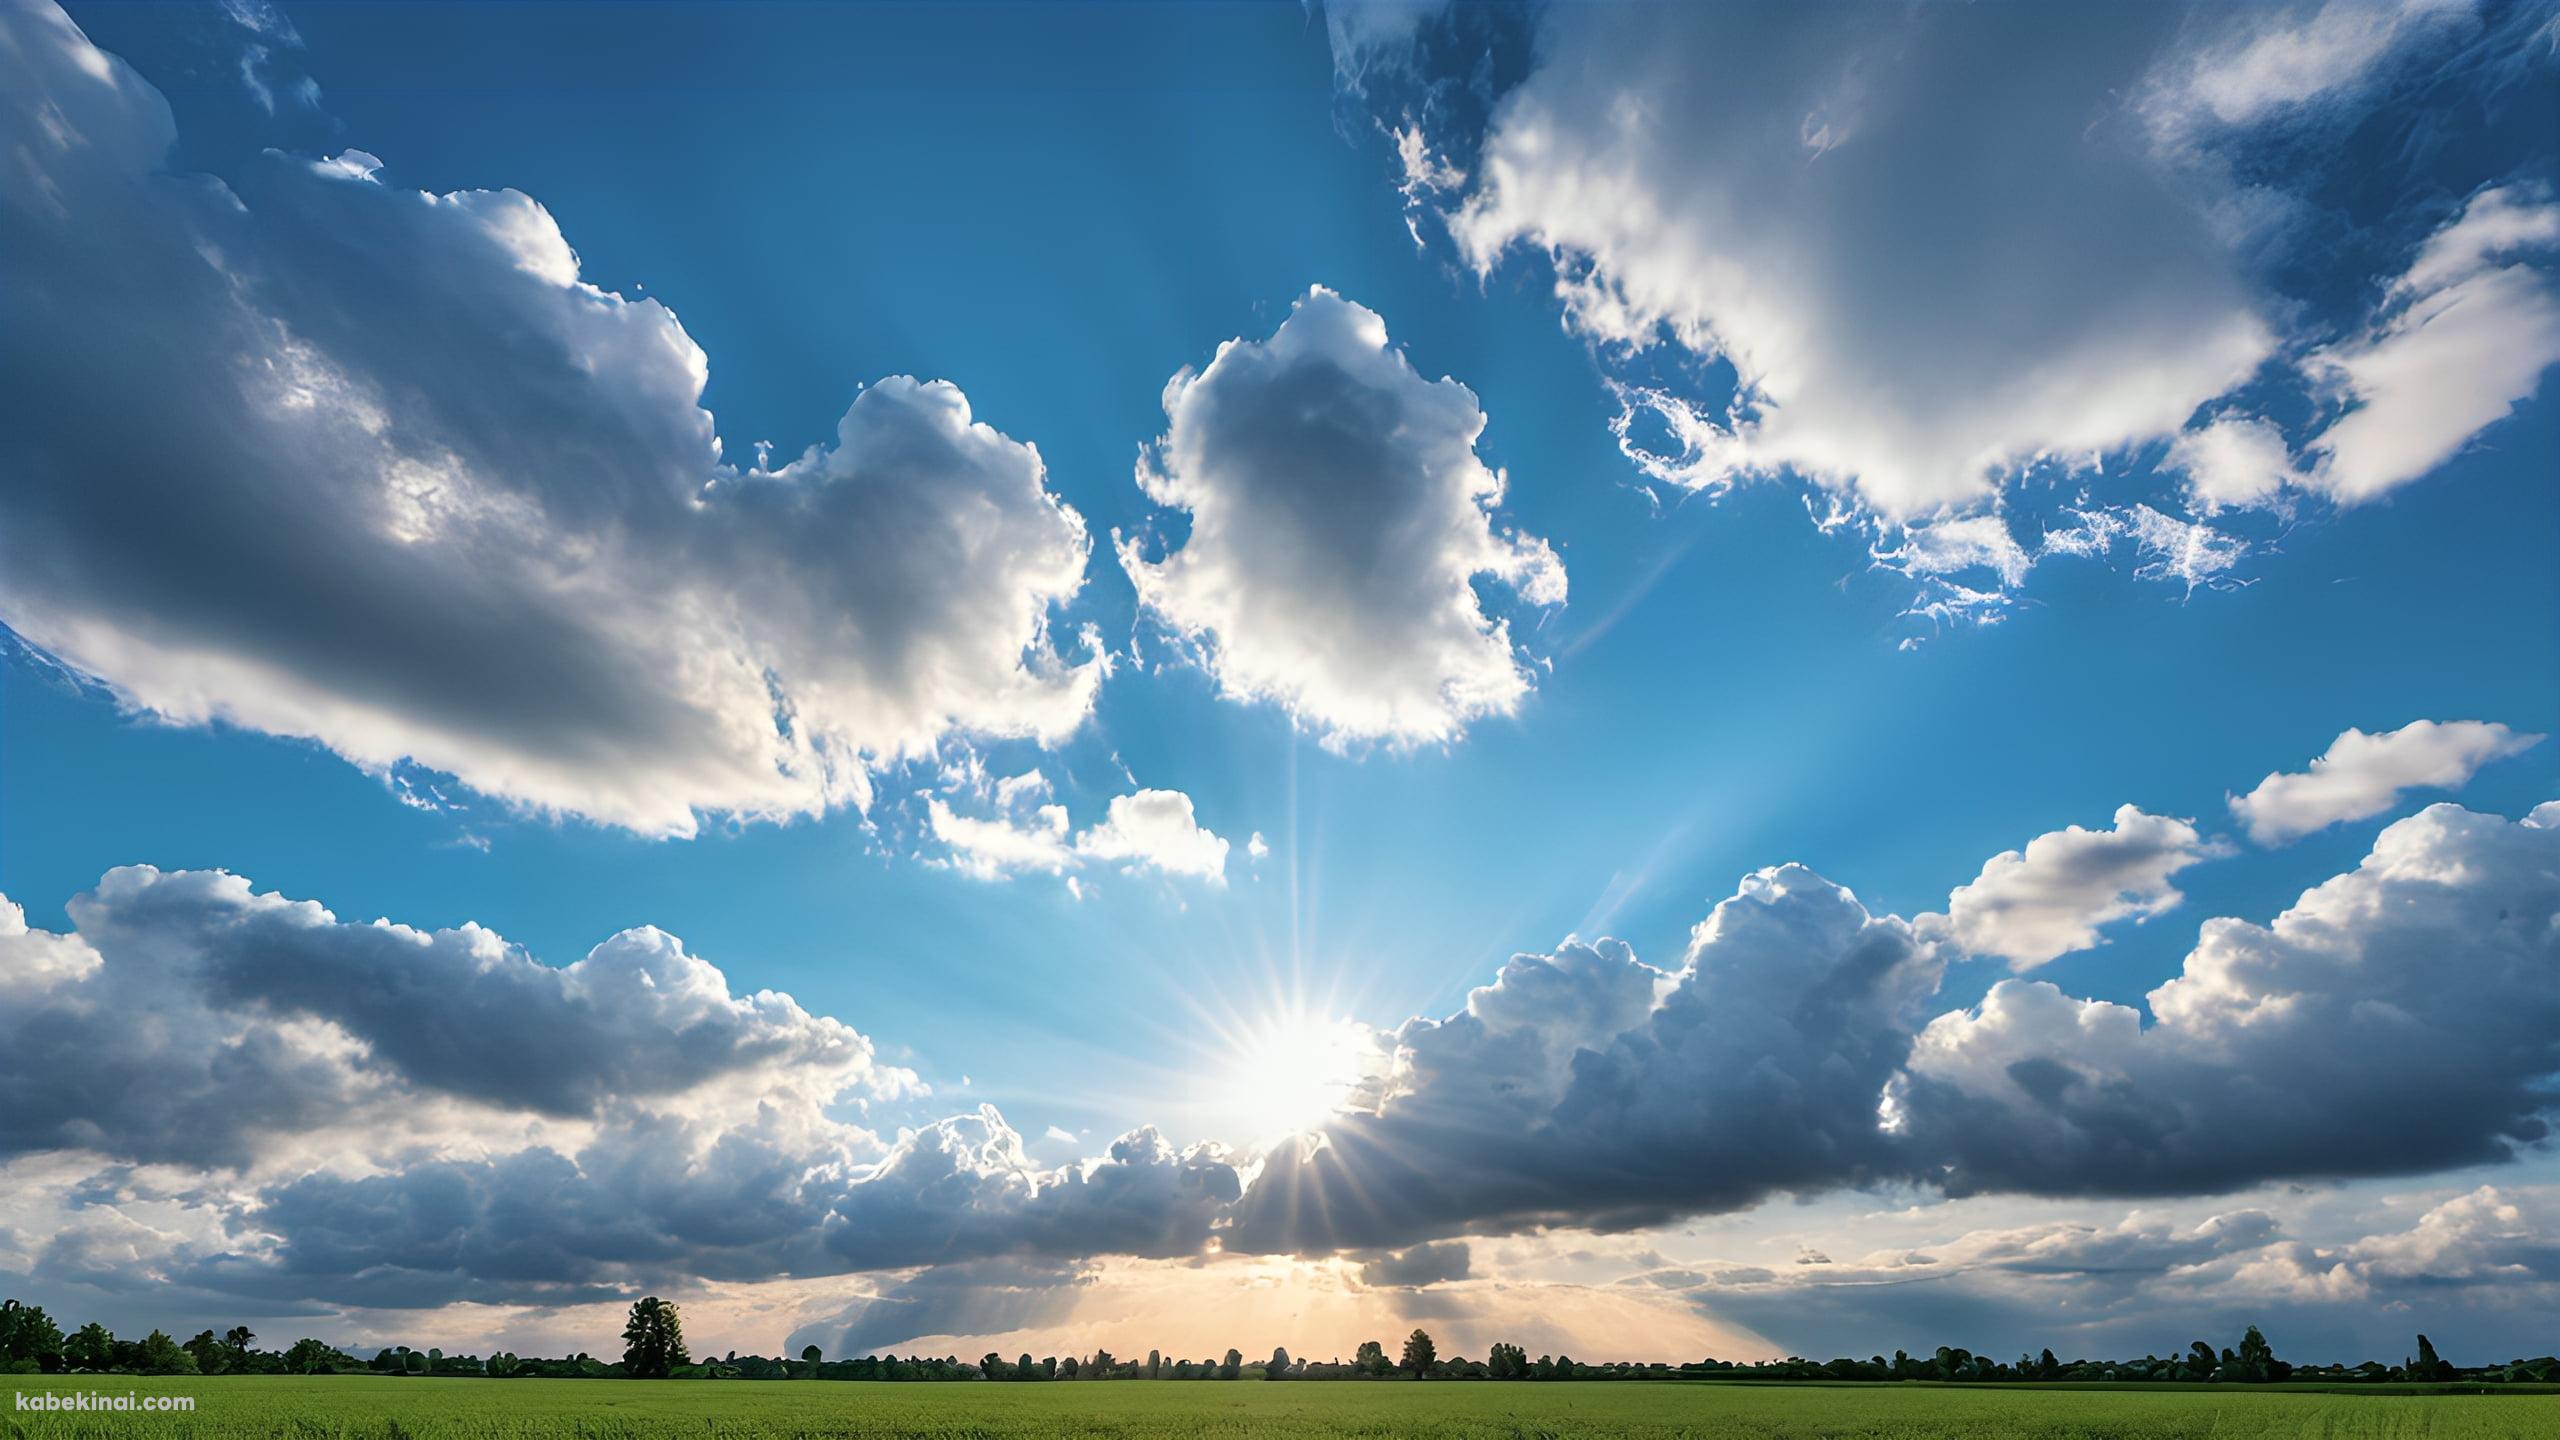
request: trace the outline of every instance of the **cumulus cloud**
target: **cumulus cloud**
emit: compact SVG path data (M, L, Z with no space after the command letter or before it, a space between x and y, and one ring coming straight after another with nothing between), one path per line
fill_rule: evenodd
M1977 878L1951 892L1945 922L1948 933L1972 953L2005 958L2014 970L2025 971L2065 954L2102 944L2100 929L2123 918L2148 919L2174 908L2185 898L2170 882L2175 873L2219 852L2186 820L2150 815L2129 804L2116 811L2113 829L2095 832L2075 825L2036 838L2021 851L2006 851L1987 862Z
M2560 830L2468 812L2447 803L2389 826L2360 867L2315 886L2268 926L2226 917L2208 921L2179 975L2149 993L2150 1023L2132 1006L2073 998L2044 982L2002 981L1978 1006L1938 1017L1920 1036L1893 1105L1912 1154L1949 1193L2205 1194L2267 1179L2401 1174L2498 1161L2549 1136L2550 1077L2560 1066Z
M652 928L624 932L567 967L546 966L477 925L427 933L385 921L356 925L221 872L115 871L71 906L76 934L0 934L0 1158L58 1153L191 1175L222 1207L209 1235L170 1234L153 1261L168 1282L208 1292L389 1307L468 1301L568 1304L688 1279L760 1280L1012 1256L1196 1254L1240 1188L1236 1169L1215 1146L1176 1149L1150 1129L1129 1133L1094 1159L1044 1167L989 1107L885 1138L835 1117L840 1109L920 1095L914 1074L880 1062L869 1039L776 993L734 994L720 971Z
M1148 867L1168 873L1217 880L1223 876L1230 844L1198 823L1190 796L1178 791L1147 789L1112 799L1105 820L1077 837L1077 853L1096 860Z
M1696 929L1682 969L1666 973L1641 964L1624 944L1568 945L1551 955L1518 955L1455 1016L1410 1022L1393 1036L1397 1060L1374 1110L1337 1117L1320 1141L1276 1152L1238 1206L1228 1245L1251 1249L1376 1249L1470 1229L1480 1233L1564 1224L1624 1230L1699 1211L1741 1208L1778 1191L1855 1183L1893 1168L1892 1141L1877 1123L1876 1097L1901 1065L1939 969L1933 950L1897 918L1871 916L1849 892L1796 865L1758 872Z
M2321 388L2349 409L2308 443L2321 462L2309 483L2345 505L2372 500L2436 469L2480 433L2536 392L2543 372L2560 361L2560 287L2548 266L2525 258L2560 250L2560 207L2542 187L2501 187L2483 191L2424 245L2408 272L2392 285L2381 314L2365 332L2309 354L2304 369Z
M873 770L957 732L1056 739L1082 722L1106 663L1063 659L1051 641L1058 608L1079 589L1090 547L1081 518L1049 492L1038 453L977 421L957 388L893 377L856 397L831 441L773 470L727 465L701 400L708 361L665 306L595 289L548 211L511 190L424 194L388 184L372 155L253 160L236 187L166 169L176 131L162 97L47 4L5 12L0 317L20 420L0 440L0 622L143 712L309 738L376 772L413 762L515 805L667 835L691 834L703 813L775 818L868 802Z
M2206 210L2151 161L2141 127L2107 113L2101 97L2133 82L2160 36L2152 14L1918 8L1887 14L1820 7L1658 9L1562 6L1543 20L1537 69L1499 107L1451 230L1479 268L1522 246L1553 259L1557 293L1576 327L1613 346L1672 345L1731 364L1738 394L1728 413L1698 411L1678 462L1655 473L1691 487L1720 488L1742 475L1788 470L1839 488L1885 517L1904 520L1988 500L2009 473L2045 455L2075 459L2174 433L2199 406L2251 375L2276 339Z
M1058 874L1088 863L1113 864L1222 883L1230 843L1198 822L1191 797L1177 790L1143 789L1110 799L1104 819L1080 833L1072 833L1067 809L1054 803L1025 804L1029 789L1008 782L998 787L999 815L980 817L958 814L941 796L928 797L928 817L933 836L948 849L952 863L983 879L1029 870Z
M2549 1076L2559 1069L2560 829L2439 806L2387 830L2362 866L2312 889L2269 926L2226 917L2208 921L2181 974L2150 995L2150 1014L2028 981L2001 981L1979 1005L1922 1021L1940 974L1929 926L1871 914L1848 892L1797 866L1760 872L1698 928L1680 971L1655 971L1614 941L1515 958L1455 1016L1404 1025L1387 1079L1354 1110L1268 1158L1225 1235L1230 1250L1376 1249L1446 1236L1567 1225L1610 1231L1747 1206L1772 1194L1908 1183L1948 1194L2214 1195L2273 1180L2395 1175L2504 1160L2549 1134ZM2034 902L2002 918L2019 935L2068 933L2075 918L2045 904L2074 890L2092 904L2157 905L2161 858L2136 858L2148 838L2173 857L2193 850L2192 826L2135 813L2017 860L2049 889L1996 879Z
M1533 42L1454 13L1416 28L1400 10L1388 44L1336 27L1337 67L1396 146L1409 218L1433 214L1481 277L1527 256L1608 369L1620 448L1647 481L1713 494L1766 475L1807 483L1822 527L1863 534L1881 567L1913 580L1910 616L1936 626L2000 621L2047 556L2131 557L2134 577L2206 590L2231 588L2267 533L2214 515L2307 497L2353 506L2434 470L2533 393L2560 350L2560 298L2542 261L2557 222L2540 183L2473 171L2458 94L2491 116L2549 48L2540 10L2446 0L2335 0L2271 6L2116 7L2099 16L2011 7L1536 7ZM2383 287L2337 273L2335 185L2373 168L2330 141L2369 121L2394 128L2402 194L2479 193L2448 225L2418 202L2355 220L2354 250L2418 252L2405 278Z
M1177 374L1164 393L1170 427L1142 459L1137 478L1149 497L1188 516L1188 536L1157 560L1138 536L1120 542L1120 559L1147 610L1187 641L1229 697L1278 704L1337 746L1362 741L1416 743L1456 739L1473 719L1512 712L1532 686L1506 621L1487 614L1475 583L1490 576L1533 605L1564 601L1565 570L1544 541L1495 526L1505 481L1474 450L1487 419L1472 393L1453 379L1426 381L1390 342L1382 319L1320 286L1309 291L1268 341L1230 340L1203 371Z
M0 990L16 1001L0 1019L0 1153L82 1148L116 1160L242 1166L338 1120L394 1120L420 1096L563 1119L594 1118L619 1105L678 1098L714 1086L760 1096L779 1091L822 1102L844 1094L898 1094L914 1082L908 1071L879 1064L866 1037L772 992L732 995L721 972L657 929L627 930L567 967L546 967L478 925L430 932L386 923L348 924L318 905L256 892L238 875L131 868L114 871L70 906L77 933L61 937L23 930L0 941Z
M2370 817L2393 807L2407 790L2422 788L2454 789L2464 785L2484 765L2527 749L2543 739L2494 722L2418 720L2395 731L2371 734L2350 727L2304 772L2272 772L2249 793L2229 799L2230 810L2259 844L2281 844L2338 823Z
M0 1163L70 1162L84 1218L57 1217L24 1269L59 1279L148 1253L154 1276L189 1293L376 1306L591 1303L683 1279L742 1282L990 1262L1060 1265L1090 1257L1350 1252L1378 1286L1419 1286L1458 1274L1459 1238L1565 1227L1612 1232L1852 1186L2085 1196L2217 1194L2273 1181L2404 1174L2501 1161L2546 1138L2560 1047L2560 829L2549 806L2516 823L2443 804L2386 829L2360 867L2315 887L2269 925L2219 918L2143 1011L2008 979L1975 1005L1931 1018L1942 966L1932 928L1869 912L1851 893L1796 865L1757 872L1696 929L1680 969L1656 970L1614 940L1515 957L1457 1013L1394 1031L1378 1075L1320 1131L1251 1156L1135 1130L1093 1158L1044 1166L988 1107L882 1137L840 1115L917 1090L857 1032L772 994L741 995L669 936L633 930L554 970L482 930L351 924L223 874L119 870L73 905L74 935L0 934ZM2113 846L2165 825L2138 811L2063 848ZM2363 1261L2447 1270L2451 1242L2405 1263L2376 1247ZM2074 869L2029 846L2017 864L2063 876Z

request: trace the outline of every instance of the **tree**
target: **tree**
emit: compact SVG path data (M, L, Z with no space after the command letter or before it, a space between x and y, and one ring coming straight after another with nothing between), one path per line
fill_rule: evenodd
M1032 1356L1025 1352L1018 1357L1014 1378L1024 1381L1036 1380L1040 1377Z
M633 1304L623 1334L626 1347L622 1361L629 1374L636 1378L666 1378L674 1367L690 1364L677 1306L651 1295Z
M71 1368L89 1370L105 1370L112 1361L116 1344L115 1337L102 1325L93 1321L83 1326L65 1342L63 1351L66 1364Z
M0 1370L16 1369L22 1372L59 1369L63 1362L64 1336L42 1307L25 1305L13 1299L0 1303Z
M804 1347L801 1358L806 1368L806 1378L817 1379L822 1360L821 1348L813 1343Z
M155 1329L141 1343L138 1356L139 1366L145 1373L159 1375L195 1373L197 1367L194 1357L163 1331Z
M1390 1369L1381 1341L1362 1341L1355 1354L1354 1365L1360 1372L1374 1376L1384 1376Z
M1285 1347L1276 1347L1266 1366L1264 1379L1269 1380L1277 1380L1286 1378L1291 1362Z
M1436 1346L1430 1336L1418 1327L1408 1338L1403 1347L1400 1367L1413 1373L1417 1379L1430 1372L1437 1360Z
M223 1344L233 1353L233 1368L243 1368L252 1343L256 1337L246 1325L235 1325L223 1335Z
M334 1362L344 1357L327 1345L315 1339L305 1338L296 1342L286 1353L284 1359L288 1372L300 1374L319 1373L332 1367ZM245 1334L245 1330L235 1329L234 1334Z
M1240 1352L1231 1347L1225 1354L1219 1368L1218 1378L1225 1380L1236 1380L1239 1376L1243 1360Z
M1162 1359L1160 1351L1151 1348L1147 1355L1145 1377L1151 1380L1160 1378L1162 1373Z
M220 1373L226 1366L229 1358L214 1333L208 1328L186 1342L182 1348L192 1357L200 1373L209 1375Z
M1488 1377L1494 1379L1522 1379L1527 1377L1529 1366L1525 1351L1517 1345L1498 1342L1491 1347L1486 1364Z
M402 1367L405 1373L412 1375L424 1375L430 1372L430 1361L426 1354L412 1350L403 1352Z
M2405 1367L2411 1380L2423 1379L2430 1380L2450 1378L2455 1368L2440 1358L2428 1337L2422 1333L2417 1336L2418 1350L2416 1358L2407 1362Z
M980 1360L980 1368L985 1378L992 1380L1003 1378L1008 1370L999 1354L989 1351Z

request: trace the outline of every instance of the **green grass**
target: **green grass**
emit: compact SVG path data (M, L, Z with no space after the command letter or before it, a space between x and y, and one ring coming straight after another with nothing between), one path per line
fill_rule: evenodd
M1441 1437L1875 1437L1879 1440L2061 1436L2103 1440L2250 1440L2254 1437L2560 1437L2560 1394L2347 1394L2313 1387L2137 1390L2093 1387L1787 1386L1668 1382L1434 1383L1081 1382L1032 1385L977 1383L498 1381L373 1377L154 1379L88 1376L0 1378L0 1389L193 1394L198 1411L178 1416L20 1412L0 1393L0 1436L406 1437L441 1440L544 1436L637 1437L883 1436L980 1437L1400 1436Z

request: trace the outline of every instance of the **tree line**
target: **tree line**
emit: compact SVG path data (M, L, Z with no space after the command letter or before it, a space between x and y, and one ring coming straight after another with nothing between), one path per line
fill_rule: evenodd
M1944 1345L1922 1358L1897 1350L1892 1358L1731 1362L1711 1358L1683 1363L1581 1362L1560 1354L1531 1357L1517 1344L1495 1343L1483 1359L1440 1355L1433 1337L1417 1327L1391 1360L1383 1341L1363 1341L1347 1359L1310 1360L1276 1347L1268 1359L1250 1361L1232 1347L1216 1358L1184 1359L1151 1350L1142 1360L1101 1350L1086 1356L985 1355L973 1362L954 1357L873 1355L829 1361L815 1344L790 1357L729 1354L696 1360L686 1345L679 1306L652 1295L631 1306L619 1360L581 1353L559 1358L522 1357L502 1350L483 1357L395 1346L364 1360L311 1337L280 1350L260 1350L246 1325L180 1342L157 1328L140 1340L118 1338L95 1321L67 1334L38 1306L0 1300L0 1374L103 1373L175 1375L371 1373L414 1376L788 1380L1062 1382L1094 1380L1318 1381L1325 1380L1556 1380L1681 1379L1977 1383L2091 1381L2256 1384L2282 1381L2560 1383L2560 1358L2547 1356L2461 1368L2442 1359L2424 1333L2400 1363L2297 1365L2280 1359L2257 1327L2249 1327L2234 1349L2196 1340L2185 1351L2130 1360L2059 1360L2051 1349L2005 1361Z

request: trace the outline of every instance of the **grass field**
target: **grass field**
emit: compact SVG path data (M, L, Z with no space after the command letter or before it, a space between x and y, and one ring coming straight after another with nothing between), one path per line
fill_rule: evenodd
M0 1391L52 1390L196 1396L194 1415L24 1413L0 1399L0 1433L11 1436L398 1437L740 1437L784 1435L981 1437L1394 1436L1444 1437L1721 1436L1922 1437L2213 1437L2560 1437L2560 1395L2345 1393L2273 1388L2144 1389L1898 1386L1762 1386L1707 1383L1595 1382L1527 1384L1162 1382L873 1384L838 1382L489 1381L358 1376L171 1380L102 1376L0 1378Z

